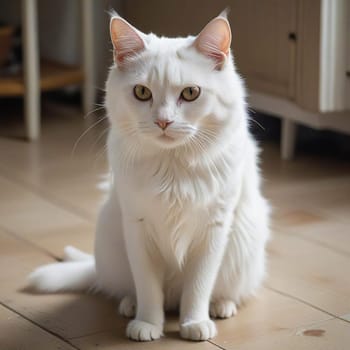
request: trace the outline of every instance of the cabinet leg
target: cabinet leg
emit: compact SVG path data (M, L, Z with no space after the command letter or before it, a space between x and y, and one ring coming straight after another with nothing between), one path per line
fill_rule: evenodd
M22 0L22 27L24 51L24 72L25 94L24 98L25 110L25 116L27 132L27 138L30 140L35 140L39 138L40 134L40 84L39 61L38 31L37 22L37 0Z
M288 160L292 159L294 155L296 139L297 125L295 122L285 118L283 118L282 121L281 145L281 156L283 160Z

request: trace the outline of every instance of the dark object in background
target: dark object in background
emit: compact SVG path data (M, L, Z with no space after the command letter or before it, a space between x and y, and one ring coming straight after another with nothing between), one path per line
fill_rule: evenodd
M12 26L4 25L0 25L0 67L8 63L10 55L12 48L12 44L13 32L14 30Z
M340 133L328 130L316 130L303 125L298 125L298 131L296 145L296 153L330 157L346 161L350 161L350 135ZM273 116L250 110L250 128L256 139L261 142L266 141L272 141L278 143L282 140L280 139L281 131L281 119Z
M15 75L22 69L22 62L21 27L14 27L0 22L0 75L4 76L8 76Z

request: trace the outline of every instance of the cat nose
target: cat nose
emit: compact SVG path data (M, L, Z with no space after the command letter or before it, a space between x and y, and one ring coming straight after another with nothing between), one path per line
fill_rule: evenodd
M169 125L173 123L173 121L168 120L164 120L156 119L154 123L163 130L165 130Z

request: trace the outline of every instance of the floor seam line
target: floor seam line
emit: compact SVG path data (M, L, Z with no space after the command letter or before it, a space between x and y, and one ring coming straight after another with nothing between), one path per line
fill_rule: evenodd
M349 253L338 248L336 248L326 243L318 241L314 239L299 235L299 234L288 233L283 232L283 228L282 227L278 227L272 230L274 232L278 231L279 233L277 234L281 234L287 236L291 236L292 234L293 238L295 238L311 243L313 243L329 250L330 250L335 253L339 254L348 258L350 258L350 254Z
M218 344L211 340L207 340L207 342L217 347L222 350L227 350L227 349Z
M267 285L265 285L266 288L274 292L287 297L291 298L317 310L335 318L343 321L347 323L350 323L350 321L347 320L342 318L341 317L334 314L321 308L306 301L300 298L294 296L290 294L279 290L274 288Z
M36 185L27 182L20 179L15 175L11 178L5 169L1 167L1 172L0 176L4 177L8 181L12 182L17 185L23 187L32 193L58 207L75 215L81 219L89 223L95 222L92 220L90 215L83 210L79 209L75 205L65 201L61 199L54 195L44 191Z
M29 245L34 249L39 251L52 258L59 262L63 260L58 256L46 249L38 245L31 241L7 228L0 225L0 229L3 233L16 239L16 240L24 242Z
M0 305L7 309L8 310L18 315L30 323L41 329L46 332L57 338L66 343L72 347L77 350L82 350L76 346L67 339L64 338L64 337L57 333L48 329L47 329L38 323L33 320L32 320L18 311L8 305L7 305L1 301L0 300Z
M115 329L116 328L112 328L108 329L100 330L93 332L82 335L71 337L67 338L71 341L73 341L88 337L94 336L99 334L103 334L110 331L114 331Z

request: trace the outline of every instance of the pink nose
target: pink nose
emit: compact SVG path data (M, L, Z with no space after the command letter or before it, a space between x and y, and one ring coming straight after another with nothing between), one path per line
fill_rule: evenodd
M154 123L163 130L165 130L169 125L173 123L173 121L166 120L162 120L156 119Z

